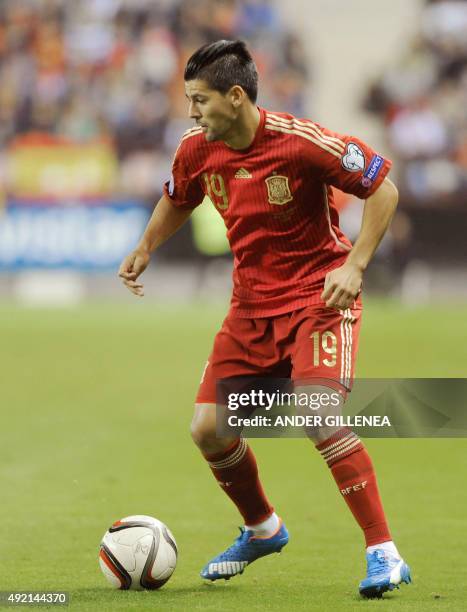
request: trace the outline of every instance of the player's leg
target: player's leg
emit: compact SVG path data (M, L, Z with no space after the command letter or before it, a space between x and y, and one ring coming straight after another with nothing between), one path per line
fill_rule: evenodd
M368 577L360 584L360 592L367 596L379 596L385 591L393 588L403 581L410 582L410 570L401 558L391 538L380 495L373 463L360 438L351 429L325 426L307 432L329 467L340 492L364 534L367 549ZM301 312L301 320L297 320L293 361L293 378L297 380L296 391L300 393L316 394L322 392L322 386L314 387L311 379L329 379L329 394L336 392L336 384L351 389L360 325L361 309L350 309L340 312L325 308ZM320 412L324 418L328 414L339 415L343 403L336 407L321 407Z
M274 511L265 494L259 476L256 460L253 452L244 438L217 438L216 433L216 403L196 404L191 427L192 438L202 453L219 485L237 507L247 526L255 526L269 521L277 525ZM268 535L266 531L258 535Z
M258 558L274 552L279 552L288 540L287 530L267 499L260 480L255 455L244 438L217 438L216 380L237 376L258 376L262 369L271 365L257 354L254 362L247 360L248 352L244 343L255 342L259 347L267 332L266 322L256 325L250 320L236 320L233 324L227 317L214 343L214 347L203 376L198 394L191 429L193 439L203 455L220 486L237 507L243 518L245 526L234 544L208 562L201 572L202 577L214 580L221 578L227 579L242 572L246 566Z
M281 550L288 541L288 534L285 526L274 511L265 494L259 476L255 456L244 438L216 438L216 404L208 403L196 404L192 425L192 438L200 449L218 483L237 507L245 522L245 527L241 529L241 534L232 545L209 561L201 571L201 577L215 581L221 578L228 579L235 575L243 573L246 566L261 557Z

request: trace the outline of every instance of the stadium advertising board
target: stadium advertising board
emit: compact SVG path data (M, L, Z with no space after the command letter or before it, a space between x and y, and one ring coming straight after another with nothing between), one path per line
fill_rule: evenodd
M39 133L34 133L16 138L9 148L8 191L17 199L42 199L59 200L63 198L99 198L110 197L114 193L117 179L118 164L115 152L110 142L100 140L88 143L75 143L50 135Z
M22 268L69 268L86 270L115 268L138 239L148 220L150 212L142 203L135 201L119 201L106 200L92 206L73 202L56 206L49 203L33 204L26 202L14 202L7 205L0 217L0 269L4 270Z

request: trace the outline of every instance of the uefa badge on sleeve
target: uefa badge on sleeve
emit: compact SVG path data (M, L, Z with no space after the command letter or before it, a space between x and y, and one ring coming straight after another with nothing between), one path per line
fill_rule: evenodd
M365 170L365 157L363 152L361 148L356 144L352 142L349 142L345 152L341 159L341 163L344 169L350 172L357 172Z

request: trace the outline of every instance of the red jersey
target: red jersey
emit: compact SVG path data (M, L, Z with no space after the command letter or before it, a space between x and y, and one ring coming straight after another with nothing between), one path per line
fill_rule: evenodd
M174 158L171 181L165 185L164 191L175 206L186 209L196 208L207 194L223 218L227 229L227 235L234 257L232 311L233 316L252 318L278 315L321 302L320 297L327 272L343 264L352 245L339 228L338 214L333 203L332 186L365 199L378 188L391 167L391 161L383 158L358 138L336 134L307 119L298 119L291 115L260 109L260 122L251 145L243 150L232 149L221 141L207 142L201 127L195 127L184 133Z

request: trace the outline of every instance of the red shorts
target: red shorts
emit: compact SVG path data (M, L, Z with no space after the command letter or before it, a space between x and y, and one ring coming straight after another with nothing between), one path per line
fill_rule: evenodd
M321 306L310 306L279 316L267 318L235 318L229 313L215 339L213 349L205 367L196 399L196 403L216 403L216 381L220 379L241 376L289 378L297 382L317 378L336 382L350 390L352 385L362 310L358 302L355 308L339 311Z

